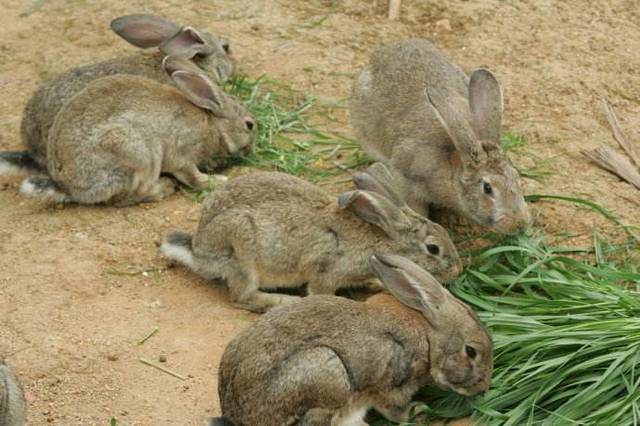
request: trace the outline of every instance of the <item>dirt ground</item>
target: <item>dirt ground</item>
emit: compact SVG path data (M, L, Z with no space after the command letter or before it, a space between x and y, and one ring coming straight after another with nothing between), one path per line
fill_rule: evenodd
M0 0L0 149L20 149L19 128L23 106L40 82L73 66L134 51L107 28L112 17L146 11L230 37L242 70L254 77L264 73L331 102L349 97L352 78L377 44L407 37L430 37L467 70L482 65L495 71L505 88L505 129L526 136L527 145L511 156L519 167L545 167L553 173L541 181L525 180L526 192L586 197L616 211L625 222L639 225L640 193L583 160L578 150L613 143L598 101L603 94L610 98L630 138L640 140L640 11L636 0L466 0L405 0L400 21L392 22L385 18L386 0L338 0L333 10L330 1L250 1L246 0L182 1ZM225 344L257 316L229 306L224 288L203 281L182 268L167 269L156 248L164 233L171 228L194 229L199 215L199 204L179 193L159 203L124 209L83 207L47 208L17 195L18 179L0 182L0 352L21 376L29 402L29 425L105 425L114 416L120 425L202 425L209 416L219 414L216 370ZM557 203L535 204L536 221L551 235L573 234L578 242L589 242L594 226L613 237L621 233L592 211ZM164 366L187 378L183 381L140 363L140 357L156 362L161 354L168 358ZM335 129L348 132L347 110L337 109ZM157 328L158 332L140 346L139 342Z

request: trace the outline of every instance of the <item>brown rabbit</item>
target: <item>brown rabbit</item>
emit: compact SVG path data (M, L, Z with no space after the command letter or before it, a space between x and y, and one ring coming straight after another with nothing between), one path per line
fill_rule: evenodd
M263 289L301 286L307 282L307 294L333 294L340 288L368 284L375 278L368 264L368 258L373 252L398 253L409 257L445 282L461 273L462 265L457 252L446 231L423 217L405 212L379 193L359 190L343 193L336 199L311 183L287 174L268 172L260 172L241 176L217 187L204 202L201 220L194 236L179 231L170 233L160 249L168 259L184 264L207 279L226 278L232 302L237 306L254 311L262 312L276 305L297 300L295 296L267 293Z
M26 409L26 404L22 389L17 379L9 367L0 358L0 426L21 426L25 423Z
M492 342L487 332L472 309L454 297L436 281L434 277L406 258L392 255L373 255L369 261L373 270L392 295L378 294L363 303L333 296L311 296L299 302L277 308L263 316L233 339L226 348L220 363L218 389L223 417L211 420L211 425L255 426L260 425L366 425L363 419L369 409L374 408L388 419L397 422L407 422L414 405L410 402L413 394L425 385L430 384L468 396L484 392L489 388L493 367Z
M21 193L26 196L42 198L47 201L98 204L128 205L160 199L174 191L174 181L160 174L169 174L187 186L197 188L208 186L210 176L200 171L215 157L250 150L255 141L257 128L253 118L240 101L223 93L213 82L203 75L184 70L171 72L171 77L178 89L143 77L128 75L114 75L95 80L68 102L58 114L50 133L47 156L48 176L36 176L26 179L21 186ZM180 66L169 58L164 64L169 72Z
M112 21L111 27L114 32L133 45L145 49L153 47L160 47L158 52L142 52L72 69L45 83L37 90L27 104L23 118L21 131L23 144L28 151L22 152L0 152L0 173L8 173L42 169L46 169L46 155L48 135L56 116L66 102L83 89L93 80L110 75L121 74L139 75L163 83L172 83L162 68L161 63L164 57L168 55L188 60L197 72L204 74L216 84L229 78L234 73L235 61L231 55L229 40L188 26L180 27L174 23L152 15L136 14L121 17Z
M418 213L427 215L431 206L450 210L477 223L500 232L511 232L527 227L530 222L530 215L522 193L519 174L508 162L500 146L500 132L503 106L502 91L497 79L487 69L478 69L469 77L425 39L409 39L382 47L372 55L370 62L361 72L354 86L351 108L352 124L357 137L367 151L381 161L390 165L403 197Z

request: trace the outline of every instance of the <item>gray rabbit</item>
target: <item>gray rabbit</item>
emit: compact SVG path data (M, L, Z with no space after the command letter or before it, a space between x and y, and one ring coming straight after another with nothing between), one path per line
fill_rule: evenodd
M43 84L33 95L25 108L21 129L22 142L27 151L22 152L0 152L0 173L8 173L46 169L46 155L48 136L56 116L66 103L95 79L116 74L125 74L142 76L163 83L173 83L162 68L161 63L164 57L168 55L187 60L191 63L193 70L204 74L215 83L219 83L231 77L235 68L235 61L231 55L229 40L189 26L181 27L170 21L152 15L136 14L121 17L112 21L111 27L114 32L133 45L145 49L158 46L159 51L150 52L142 51L132 55L119 57L99 63L74 68Z
M51 202L71 202L87 204L109 204L122 206L161 199L174 191L174 183L167 173L189 187L200 188L208 186L211 177L201 171L213 158L250 150L255 142L257 127L254 119L240 101L223 93L207 76L180 69L183 60L167 57L163 64L177 88L142 77L130 75L114 75L95 80L70 100L58 114L50 132L47 150L47 176L32 176L23 182L20 190L23 195Z
M500 145L500 137L503 106L502 90L495 76L484 68L473 72L470 78L437 49L431 42L423 39L409 39L381 47L372 56L370 62L361 72L354 85L351 108L352 124L357 137L367 152L391 166L401 193L411 207L419 213L427 215L430 207L450 210L479 224L501 232L508 233L527 227L531 220L521 187L519 174L507 161Z
M23 392L18 380L8 365L0 359L0 426L21 426L25 423L26 411L26 403L24 397Z
M445 282L461 273L462 265L457 252L446 231L440 226L408 209L396 205L382 193L362 190L349 191L335 198L309 182L286 174L270 172L259 172L238 177L217 187L204 202L199 225L194 235L178 232L169 233L160 249L167 258L183 264L207 279L226 278L232 302L237 306L261 313L276 305L297 300L296 296L264 292L263 289L301 286L307 282L307 294L334 294L339 288L374 283L375 278L368 265L368 258L373 252L398 253L409 257Z
M369 409L374 408L388 419L397 422L407 422L414 407L411 398L416 391L429 383L469 397L489 389L493 367L493 351L490 336L471 308L454 297L427 272L411 261L401 256L375 254L369 261L373 270L391 294L377 294L363 303L333 296L311 296L297 303L282 306L267 313L233 339L224 351L219 368L218 390L223 417L212 419L210 426L300 425L317 426L340 425L344 426L367 425L363 419Z

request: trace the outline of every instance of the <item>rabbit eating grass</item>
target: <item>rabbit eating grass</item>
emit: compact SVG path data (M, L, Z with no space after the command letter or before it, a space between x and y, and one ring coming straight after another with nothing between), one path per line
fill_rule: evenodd
M205 200L199 225L194 235L178 231L168 234L160 250L171 260L185 265L207 279L226 278L232 302L237 306L257 312L263 312L276 305L297 300L296 296L265 292L261 290L307 285L307 294L333 294L340 288L375 283L375 277L369 267L367 258L374 252L398 253L409 257L443 281L449 281L461 272L462 265L457 252L446 231L440 226L408 210L397 206L383 194L364 190L349 191L335 198L309 182L286 174L270 172L259 172L238 177L217 187Z
M363 303L333 296L311 296L299 302L277 308L263 316L233 339L224 351L219 368L218 390L223 417L211 420L210 425L217 426L228 425L245 426L264 425L366 425L363 419L369 409L374 408L388 419L400 423L408 421L414 405L410 402L413 394L428 383L469 397L489 389L493 367L492 343L489 335L472 309L454 297L427 272L411 261L401 256L375 254L368 259L372 268L391 294L377 294Z
M239 100L225 94L206 76L187 70L179 70L182 61L167 57L164 64L177 88L138 76L117 75L95 80L68 102L58 115L51 131L47 155L48 176L36 176L26 179L20 188L23 195L55 202L71 202L87 204L110 204L122 206L161 199L175 190L173 179L163 175L168 174L189 187L199 188L208 186L210 176L199 171L215 157L250 150L255 142L257 127L254 119Z
M502 89L493 74L484 68L473 72L470 78L427 40L409 39L382 47L372 55L370 62L360 73L354 86L351 107L352 125L359 141L367 151L379 160L389 165L397 179L399 191L410 206L420 214L428 215L430 207L450 210L463 217L499 232L510 233L527 227L531 220L521 187L519 174L507 160L500 146L500 136L503 106Z

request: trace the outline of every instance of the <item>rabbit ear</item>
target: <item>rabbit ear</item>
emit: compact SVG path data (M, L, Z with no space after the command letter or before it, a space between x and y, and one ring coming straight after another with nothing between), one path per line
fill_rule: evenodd
M352 179L356 187L359 189L376 193L390 200L397 206L404 206L405 202L398 193L394 185L393 180L394 179L390 171L384 164L377 162L370 166L363 172L358 172L353 174Z
M117 18L112 21L110 26L113 31L125 40L136 47L145 48L156 47L162 44L168 38L174 35L179 31L179 27L175 23L147 14L134 14Z
M175 72L170 76L176 85L189 99L193 103L201 108L212 111L214 115L221 117L225 116L223 112L224 104L224 96L217 85L213 83L206 77L201 74L188 71L180 70Z
M450 105L446 98L445 94L440 90L429 86L425 91L428 103L433 109L434 113L452 141L456 149L460 154L463 159L476 163L480 160L481 148L473 129L464 117Z
M442 286L432 275L408 259L401 256L376 254L369 258L369 265L382 282L385 288L389 290L395 298L410 308L420 311L431 325L436 328L439 324L440 312L445 309L447 298L446 290Z
M410 227L410 222L406 215L397 207L392 204L389 200L375 193L359 190L342 193L338 198L338 206L342 209L350 208L355 214L363 220L379 227L392 239L397 239L399 236L399 232Z
M503 98L501 86L494 75L489 70L483 69L477 69L471 76L469 86L469 100L474 129L481 140L488 140L499 142L500 138L501 124L503 109Z
M162 63L162 67L169 76L172 76L173 73L177 71L188 71L195 74L199 74L199 68L189 59L182 57L168 56L164 56Z
M176 34L162 43L160 49L164 54L174 56L184 57L188 59L192 58L197 55L207 55L213 53L213 47L208 45L201 34L194 28L188 26L183 28Z

